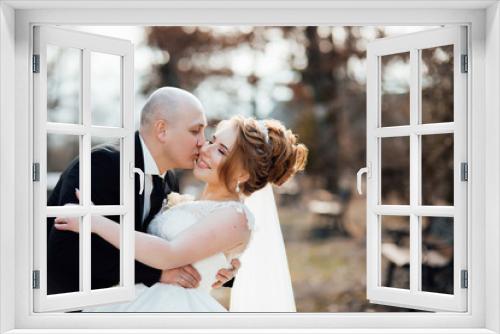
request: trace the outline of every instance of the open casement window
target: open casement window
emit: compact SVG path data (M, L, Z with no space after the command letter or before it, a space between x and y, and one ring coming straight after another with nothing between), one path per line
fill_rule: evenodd
M438 29L390 38L377 39L367 46L367 166L357 174L367 173L367 298L374 303L431 311L455 311L462 312L467 310L467 163L466 131L467 97L467 51L465 27L446 27Z
M134 244L133 240L134 222L134 180L133 169L134 135L133 112L133 46L129 41L49 27L35 27L33 63L34 83L34 246L33 288L35 312L76 310L89 306L131 300L134 294ZM80 233L75 236L79 259L75 266L79 278L74 291L49 294L47 286L47 241L49 222L54 217L74 217L80 220ZM91 289L91 236L90 223L92 214L116 217L121 229L121 247L117 261L120 267L119 282L114 286L102 289ZM94 205L91 200L91 150L99 144L109 144L118 149L120 154L119 203L115 205ZM61 173L75 157L79 159L79 178L80 202L73 205L51 206L48 202L48 197ZM96 68L97 64L106 64Z

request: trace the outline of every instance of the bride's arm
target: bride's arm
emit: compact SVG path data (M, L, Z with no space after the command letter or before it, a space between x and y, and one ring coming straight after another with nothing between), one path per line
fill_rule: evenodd
M147 265L159 269L170 269L190 264L220 252L224 252L246 243L251 235L247 225L246 215L236 212L232 207L214 212L198 223L190 227L184 231L172 241L167 241L156 236L141 232L135 230L135 259ZM102 216L92 216L91 231L116 247L120 249L120 226L111 220ZM57 218L54 225L57 229L79 232L79 220L67 218Z

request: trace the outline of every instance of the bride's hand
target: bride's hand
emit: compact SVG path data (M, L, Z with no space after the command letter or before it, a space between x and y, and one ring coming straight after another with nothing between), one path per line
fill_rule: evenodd
M79 233L79 219L74 217L56 217L54 223L54 227L59 230L66 231L70 231L74 232ZM77 198L79 202L80 200L80 192L78 188L75 188L75 195ZM68 206L75 206L79 204L74 203L68 203L64 206L70 205ZM93 205L92 201L90 205Z
M54 227L59 230L64 231L70 231L74 232L79 233L79 218L73 217L57 217L54 222Z
M215 282L212 286L212 288L219 288L223 286L226 283L235 277L241 265L241 263L238 259L234 259L231 261L232 269L222 269L218 271L216 278L217 278L217 282Z

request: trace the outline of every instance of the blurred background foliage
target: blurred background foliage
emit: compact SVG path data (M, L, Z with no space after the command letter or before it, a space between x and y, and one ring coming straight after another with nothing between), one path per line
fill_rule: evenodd
M282 225L298 312L313 312L408 311L399 308L370 304L366 297L366 198L356 194L355 178L357 170L366 165L366 46L373 39L419 31L436 27L274 26L184 26L180 27L140 27L136 28L78 27L80 29L125 38L133 36L136 50L136 121L145 98L156 89L163 86L173 86L185 89L199 97L205 107L210 125L236 114L265 118L279 119L299 135L299 139L311 149L306 171L275 190ZM422 53L422 123L453 121L453 49L445 47ZM442 180L453 180L453 139L428 135L422 167L423 196L429 205L453 205L453 185ZM382 60L382 66L387 69L383 82L382 107L382 123L402 125L409 123L409 85L404 76L408 71L408 56L401 53ZM409 146L402 137L383 145L382 190L384 204L408 201L409 173ZM452 268L449 237L451 223L445 221L438 243L431 243L441 253L449 252L439 266L430 266L429 279L423 283L434 287L439 280L442 291L448 291L453 285L446 273ZM397 265L385 258L383 280L394 286L404 286L409 270L407 264ZM388 230L383 232L389 243L404 247L408 235L404 219L387 220ZM181 171L181 191L198 195L203 186L194 179L189 171ZM227 306L229 289L220 289L214 293ZM60 97L48 102L54 107L61 102L61 94L53 94ZM61 152L56 150L50 160L56 161ZM423 227L433 226L431 218Z

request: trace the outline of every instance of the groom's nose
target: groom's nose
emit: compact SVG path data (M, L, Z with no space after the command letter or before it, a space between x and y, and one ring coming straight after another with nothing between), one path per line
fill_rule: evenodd
M205 138L203 133L202 133L198 136L197 141L197 147L200 148L204 145L205 141Z

